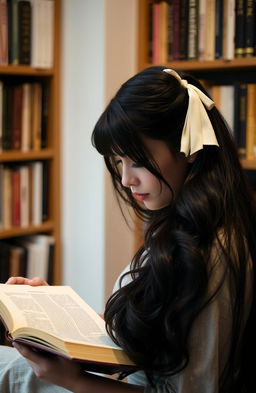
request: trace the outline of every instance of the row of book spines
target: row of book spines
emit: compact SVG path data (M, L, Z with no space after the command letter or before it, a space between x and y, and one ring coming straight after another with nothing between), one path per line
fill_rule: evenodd
M38 234L38 235L27 236L0 241L0 282L2 283L6 282L9 277L20 276L31 278L39 276L50 284L53 280L53 270L54 248L55 242L52 236Z
M253 0L241 1L243 4L243 14L235 6L235 0L228 0L223 2L220 0L211 0L206 2L206 0L192 0L189 2L186 0L175 0L173 1L152 1L148 3L148 13L149 19L148 34L148 58L149 62L158 63L165 63L169 61L182 60L212 60L220 58L230 59L243 56L247 57L256 55L256 43L255 34L256 18L255 3Z
M48 219L48 181L48 166L47 162L36 161L30 163L18 165L11 165L0 164L0 230L2 231L17 227L25 228L31 225L39 225Z
M19 150L23 151L36 150L47 147L48 129L48 123L49 89L48 85L43 85L40 83L25 83L17 85L8 85L0 81L0 152L3 150Z
M214 101L216 106L220 111L224 117L233 133L234 139L237 145L238 151L241 158L245 158L249 160L256 160L256 84L250 83L251 84L241 83L236 83L233 85L218 85L210 87L210 93Z
M54 1L40 0L14 0L0 0L0 64L4 65L11 64L16 65L20 64L25 65L30 65L41 68L51 68L53 65L53 45Z

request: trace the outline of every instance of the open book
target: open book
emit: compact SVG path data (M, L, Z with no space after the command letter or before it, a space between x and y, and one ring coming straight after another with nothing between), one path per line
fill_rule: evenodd
M0 284L0 315L7 331L7 337L11 340L27 343L37 349L47 351L76 360L83 362L83 366L85 370L109 373L135 371L136 367L121 348L115 345L108 335L105 329L105 322L91 307L87 305L70 286L37 286Z

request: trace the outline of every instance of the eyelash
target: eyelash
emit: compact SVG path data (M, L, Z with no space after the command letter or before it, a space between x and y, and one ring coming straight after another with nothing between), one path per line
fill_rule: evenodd
M132 167L135 168L139 168L143 167L143 165L139 163L134 162L133 164L132 162ZM115 165L118 166L120 164L122 164L122 160L117 160L116 162L115 160Z

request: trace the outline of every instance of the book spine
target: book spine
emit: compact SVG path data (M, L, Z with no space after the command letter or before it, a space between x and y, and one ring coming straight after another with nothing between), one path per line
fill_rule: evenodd
M180 19L180 59L183 60L187 60L188 58L188 36L189 38L188 31L189 9L189 4L188 0L181 0Z
M248 84L247 87L247 103L246 126L246 158L250 160L251 160L255 159L256 155L256 108L255 104L256 100L256 84Z
M0 65L7 65L8 63L8 24L7 5L7 1L5 0L0 0Z
M24 83L22 86L23 93L22 94L22 116L21 137L21 150L23 151L27 151L31 149L31 120L32 116L31 112L32 98L31 96L32 92L32 85L28 83Z
M222 48L223 26L223 1L221 0L216 0L216 4L215 5L216 9L215 16L215 58L217 59L222 58L223 53Z
M0 267L0 282L2 283L6 282L9 276L10 255L10 252L11 246L7 243L3 241L1 241L0 244L0 262L1 260Z
M168 1L168 25L167 30L168 28L167 36L168 46L167 51L168 61L172 61L173 59L172 55L173 49L173 5L171 1Z
M18 2L18 25L19 43L18 50L19 60L19 64L23 64L28 65L31 63L31 4L29 0L23 0Z
M199 52L198 54L199 60L204 60L205 58L205 47L206 27L206 0L199 0L199 45L198 43L199 48Z
M225 60L232 60L234 57L234 53L235 47L234 43L235 39L235 0L224 0L224 21L223 42L223 56Z
M3 229L3 186L4 188L3 179L4 166L1 162L0 164L0 191L1 189L0 196L0 231L4 230Z
M239 155L242 159L246 157L246 124L247 104L247 84L241 84L239 87L239 118L238 139L238 151Z
M14 150L20 150L21 148L21 138L22 116L22 87L20 86L14 86L13 89L12 101L11 114L12 119L11 140L12 138L11 148Z
M245 25L246 5L246 1L248 0L236 0L235 17L235 57L242 57L244 56L245 44Z
M7 230L11 228L12 221L11 216L11 197L12 199L11 190L11 171L9 167L4 166L3 175L3 229L7 229Z
M255 8L255 4L254 0L247 0L246 10L245 25L245 44L244 53L246 57L250 57L254 55L255 35L255 25L256 27L255 19L256 15Z
M18 32L18 1L16 0L8 0L8 29L9 35L8 39L9 49L9 63L14 65L18 65L18 60L19 62L18 55L18 43L19 39Z
M12 101L12 88L13 87L4 85L3 90L3 123L2 142L3 150L10 150L11 148L11 139L12 119L11 113Z
M32 204L33 208L32 217L32 221L33 225L40 225L42 222L42 204L43 172L43 167L42 162L37 161L32 164L33 172L33 191Z
M49 169L48 164L47 162L43 162L42 175L42 221L46 221L49 217Z
M29 225L29 203L30 205L29 196L29 170L27 165L24 165L20 167L20 225L21 227L25 227Z
M205 41L205 60L214 60L215 56L215 0L208 0L206 4L207 7L206 12L206 25L205 36L206 34Z
M188 59L192 60L193 59L197 59L198 55L198 25L199 21L198 14L198 1L196 0L190 0L189 4L189 8L188 29Z
M0 81L0 153L2 152L3 148L3 104L3 83L4 82Z
M41 148L46 148L48 144L48 130L49 104L49 95L50 93L48 84L42 87L42 99L41 128Z
M31 132L32 134L32 146L33 150L40 150L41 146L41 134L42 128L41 130L42 122L42 85L39 83L34 83L32 89L32 97L33 95L32 104L32 112L31 110L32 118L32 128Z
M159 18L160 16L159 24L160 32L159 30L159 35L160 55L160 60L161 64L165 64L167 62L168 44L167 34L168 32L168 5L166 1L161 1L160 3Z
M150 1L148 4L148 55L148 61L150 64L153 60L153 21L153 1Z
M172 55L172 59L175 61L180 59L180 4L179 0L173 0L173 36Z
M20 227L20 171L18 167L17 168L13 168L11 173L12 191L12 226L15 227Z
M157 63L156 64L160 62L160 4L158 3L153 3L153 63Z

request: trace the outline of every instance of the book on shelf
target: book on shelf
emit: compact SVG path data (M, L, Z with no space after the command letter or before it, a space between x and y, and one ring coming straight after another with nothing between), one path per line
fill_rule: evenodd
M3 229L3 191L2 193L3 187L3 173L4 167L2 163L0 163L0 191L1 189L0 196L0 231L4 230Z
M22 85L18 85L16 86L11 87L12 91L12 95L11 114L10 112L12 125L11 128L11 149L14 150L20 150L21 148L22 116Z
M0 0L0 65L7 65L8 63L8 25L7 4L7 0Z
M0 281L1 283L6 282L9 276L9 268L11 253L11 246L9 243L2 241L1 240L0 251Z
M189 14L189 4L188 0L181 0L180 11L180 34L179 38L180 46L179 56L180 60L186 60L188 57L188 32L189 26L188 22Z
M245 26L245 38L244 36L245 43L244 56L246 57L250 57L254 55L255 55L255 45L256 39L255 40L256 31L255 33L256 21L255 22L256 14L256 8L255 1L253 0L247 0L246 5Z
M2 194L2 204L1 209L3 213L3 230L7 230L11 228L12 224L12 218L11 214L12 208L12 198L11 191L12 193L11 182L11 169L5 166L4 166L3 170L2 183L2 188L1 186Z
M19 0L18 7L18 63L25 65L30 65L31 61L31 4L30 0Z
M28 83L24 83L23 85L22 83L22 111L21 132L21 151L28 151L32 148L31 141L31 130L32 108L32 84Z
M172 42L171 51L169 55L169 61L175 61L180 59L180 0L173 0L172 11L172 26L173 30L172 35Z
M243 57L245 53L245 44L246 14L246 6L247 0L236 0L235 21L235 57Z
M2 283L6 282L7 279L12 276L24 276L27 271L27 260L26 249L17 245L17 246L6 241L0 241L0 260L1 264L0 273L0 282Z
M236 117L234 127L235 125L235 138L237 142L238 151L241 158L246 158L246 132L247 110L247 84L243 83L235 84L235 115Z
M4 82L0 81L0 153L2 152L3 148L3 83Z
M30 225L40 225L49 218L49 197L48 193L49 189L49 169L48 164L41 161L33 161L29 163L15 164L1 164L1 170L0 187L1 191L0 208L2 219L1 230L8 230L14 227L19 227L24 228Z
M256 159L256 108L255 104L256 100L256 84L252 83L233 82L235 83L228 85L214 85L210 87L209 92L213 99L217 108L218 108L229 126L237 146L240 157L250 160Z
M14 65L18 65L18 11L18 0L7 0L8 18L8 63Z
M193 0L153 1L147 2L148 11L148 45L149 61L155 63L165 63L165 58L169 61L196 59L197 60L211 60L223 58L229 60L240 56L255 56L256 37L255 33L256 17L256 11L255 0ZM162 11L165 16L161 17ZM165 44L167 36L167 46Z
M53 37L54 21L54 0L33 0L32 13L32 43L31 64L33 67L42 68L51 68L53 65L53 55L54 41Z
M188 15L188 32L187 30L188 43L187 58L190 60L199 58L198 57L198 37L199 15L199 4L198 0L191 0L190 2L189 0ZM180 12L182 16L182 9L180 9ZM181 17L180 15L180 19L181 21ZM180 53L180 57L181 59L181 55ZM184 37L183 40L185 39ZM181 51L181 46L180 49Z
M34 348L62 356L82 362L84 370L112 373L120 371L135 371L137 368L122 349L112 342L106 331L104 320L87 304L81 298L70 286L43 286L33 287L25 285L10 285L0 284L0 314L7 331L8 337L11 341L15 341L27 344Z
M218 59L222 58L223 54L223 0L216 0L215 5L215 58Z
M34 235L24 236L0 241L0 264L4 266L2 276L0 274L0 282L5 282L9 276L24 276L30 278L37 276L39 276L49 283L53 283L53 260L55 244L55 240L53 236L40 234L36 234ZM8 255L6 252L8 249ZM4 250L6 254L3 254Z
M249 159L255 159L256 157L256 84L248 84L247 87L247 112L246 116L247 120L246 125L246 157Z
M0 82L0 112L2 112L2 116L0 124L0 137L2 142L0 144L0 150L15 150L24 151L34 150L38 151L43 148L47 148L49 105L49 86L45 84L35 82L33 83L24 83L12 85Z
M31 102L32 106L31 110L32 118L31 128L32 142L32 149L35 150L40 150L41 146L41 137L42 115L42 85L39 83L34 83L32 87L32 100Z
M54 26L54 12L55 0L0 0L0 64L7 65L7 64L18 65L31 65L38 68L51 68L53 64Z
M21 221L20 222L21 208L21 198L20 187L21 189L20 180L20 168L15 166L12 168L11 175L11 193L12 197L11 204L11 218L12 216L11 225L13 227L20 227Z
M215 0L209 0L206 5L205 18L205 27L206 25L205 34L205 41L204 56L204 60L214 60L215 56L215 35L216 37L215 30L215 24L216 20L215 15Z

